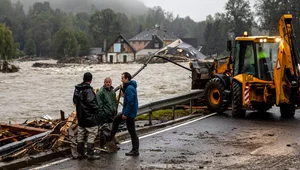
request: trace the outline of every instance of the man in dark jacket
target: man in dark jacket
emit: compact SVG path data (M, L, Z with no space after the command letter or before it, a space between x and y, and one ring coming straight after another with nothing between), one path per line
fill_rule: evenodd
M111 138L113 138L117 132L119 124L123 121L125 120L129 134L130 134L132 143L132 150L124 155L128 156L138 156L139 154L139 139L136 133L135 126L135 117L137 116L138 104L137 89L136 91L137 85L136 81L132 80L130 79L132 79L131 75L127 72L122 73L122 80L123 84L121 87L122 92L123 90L124 96L122 114L117 115L114 120L111 134Z
M108 77L104 79L104 84L96 94L98 103L98 110L100 117L101 124L107 124L107 125L110 131L112 128L112 126L113 120L117 113L117 105L116 94L113 89L115 89L111 86L112 82L112 81L110 77ZM105 138L103 134L101 134L100 137L100 146L101 148L104 147L106 138Z
M77 150L79 155L78 158L81 159L86 158L85 151L85 143L87 138L87 156L88 160L90 160L99 159L100 157L95 155L94 152L94 143L98 130L98 124L99 126L98 119L99 115L98 114L98 107L97 103L96 96L93 90L93 87L91 86L90 85L92 81L92 75L90 72L86 72L84 75L82 83L75 86L74 96L73 97L73 101L76 106L76 111L78 122L78 127Z

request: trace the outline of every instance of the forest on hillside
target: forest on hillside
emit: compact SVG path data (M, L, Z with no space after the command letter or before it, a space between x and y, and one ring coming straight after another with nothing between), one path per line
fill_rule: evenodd
M299 35L300 27L300 2L295 0L287 0L283 1L275 0L257 0L255 6L255 11L251 11L250 2L247 0L228 0L224 7L226 12L207 16L205 21L195 22L189 17L182 18L178 16L174 16L172 12L166 11L158 6L151 8L147 8L144 4L137 0L115 0L110 3L94 0L52 0L48 1L42 0L0 0L0 24L3 24L11 30L16 50L16 52L12 57L27 55L58 58L80 56L87 55L91 47L103 47L104 39L109 44L115 39L119 32L129 39L147 28L153 28L157 23L162 28L182 38L197 38L199 45L203 46L201 52L207 55L215 54L219 55L226 55L226 41L240 35L245 31L250 35L255 34L261 31L265 31L272 35L278 34L278 22L281 15L287 13L293 14L293 21L296 34ZM300 42L299 37L297 36L297 42Z

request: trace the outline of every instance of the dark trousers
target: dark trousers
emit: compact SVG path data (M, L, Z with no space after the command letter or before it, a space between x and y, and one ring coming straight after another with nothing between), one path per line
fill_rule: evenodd
M134 151L138 151L139 149L139 139L136 133L135 126L135 119L133 118L127 118L126 121L126 125L129 133L131 137L132 146L132 150ZM123 122L124 120L122 118L122 114L118 114L114 119L112 127L111 137L113 138L117 132L118 130L119 124Z

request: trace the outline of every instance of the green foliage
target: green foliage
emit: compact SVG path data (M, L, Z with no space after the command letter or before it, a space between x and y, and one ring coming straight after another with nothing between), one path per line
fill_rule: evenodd
M229 30L235 34L235 36L242 36L244 31L247 31L250 36L251 34L251 29L254 24L253 25L254 19L254 18L252 14L249 0L228 0L225 7L226 12L226 16L228 20L229 25Z
M26 54L24 52L16 48L17 49L15 53L15 56L18 57L24 56Z
M79 50L79 54L77 55L82 56L88 55L90 47L87 36L82 32L80 31L76 32L75 31L74 35L77 41L80 48Z
M45 23L40 23L36 25L28 30L25 36L25 38L27 41L32 40L36 43L36 52L37 56L47 56L47 55L50 50L49 48L51 40L51 30L49 30L49 24Z
M297 46L299 46L300 44L300 19L299 21L300 15L300 1L298 0L279 1L277 0L257 0L255 5L256 13L257 17L258 15L258 27L259 29L267 31L271 35L279 35L278 24L280 18L283 14L287 14L288 13L293 15L293 24L296 37Z
M0 59L6 60L10 59L14 56L16 48L15 50L15 48L12 33L4 24L0 24Z
M89 23L90 15L89 15L86 13L77 13L76 15L75 24L74 22L75 27L77 30L82 31L86 34L88 34L89 30Z
M65 57L77 57L80 49L80 45L79 47L78 42L76 39L75 35L72 31L68 29L62 28L56 33L54 37L54 41L52 45L55 56L59 59Z
M220 55L227 54L225 50L227 41L231 35L237 36L248 30L249 36L256 25L262 30L266 30L272 35L278 35L278 21L281 15L285 13L290 13L294 15L293 23L297 41L300 42L300 1L296 0L288 0L284 1L274 0L256 0L255 11L251 11L249 0L228 0L225 6L225 13L217 13L212 16L207 16L206 21L196 22L188 17L182 18L178 16L174 17L173 13L166 11L158 6L147 9L140 1L134 0L128 0L120 6L122 0L106 1L91 0L87 1L77 0L52 0L48 2L41 0L12 0L0 0L0 23L4 23L13 32L13 40L19 44L18 49L25 51L25 42L32 40L36 43L36 55L41 56L53 56L59 58L65 56L78 56L87 55L89 46L102 47L105 39L107 48L116 37L120 33L129 39L148 28L153 28L157 24L162 29L167 29L168 32L183 38L198 38L198 44L203 46L202 52L207 55L216 54ZM254 23L253 12L258 18L258 24ZM69 33L62 34L62 29ZM62 45L61 49L58 44Z
M36 46L34 40L30 39L30 40L26 42L25 46L24 51L26 55L35 56L36 54Z
M215 18L209 17L207 23L206 28L204 34L205 43L204 50L205 53L210 55L215 54L216 54L219 56L225 53L226 53L226 42L228 39L228 22L226 19L225 14L219 13L218 12L215 16Z
M154 111L152 114L152 119L155 120L171 120L172 118L172 110L168 109L166 110L162 110ZM181 117L190 115L190 110L188 109L177 109L179 110L175 110L175 117ZM145 114L137 116L136 120L148 120L149 118L149 114Z
M103 43L105 39L107 43L107 45L113 42L115 39L118 33L120 33L121 29L121 26L117 19L117 15L116 14L113 10L109 9L107 9L100 11L96 11L95 13L91 15L90 22L90 31L94 37L95 44L98 46L103 47Z

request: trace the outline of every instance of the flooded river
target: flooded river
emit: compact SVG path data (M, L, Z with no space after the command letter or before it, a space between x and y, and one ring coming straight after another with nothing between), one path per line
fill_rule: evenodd
M112 84L115 87L121 84L121 74L126 71L133 74L144 65L142 64L114 64L84 65L70 65L70 67L56 68L35 68L31 66L36 62L21 62L13 63L21 68L20 72L6 74L0 73L0 122L14 121L21 123L28 119L38 118L45 115L49 115L54 118L58 118L60 109L67 114L71 113L75 108L72 102L73 93L75 85L82 82L83 74L88 71L93 74L93 81L91 85L95 88L100 88L103 84L104 78L109 76L113 80ZM134 78L138 84L138 91L139 105L144 104L161 99L163 99L185 93L190 91L191 83L190 72L171 63L166 63L162 64L150 64ZM56 63L56 60L39 61L39 62ZM180 63L188 68L188 62Z

